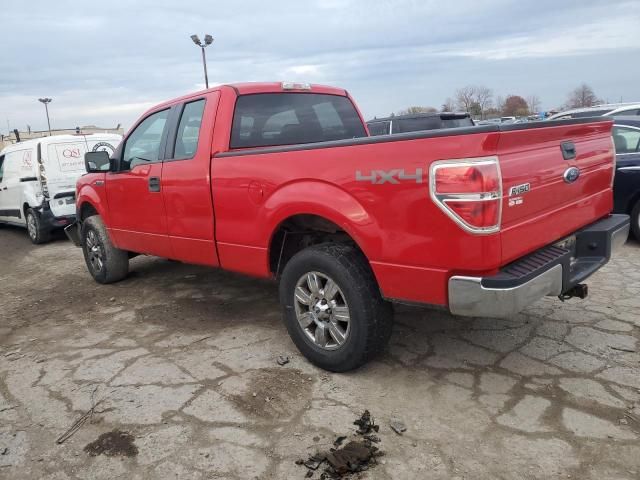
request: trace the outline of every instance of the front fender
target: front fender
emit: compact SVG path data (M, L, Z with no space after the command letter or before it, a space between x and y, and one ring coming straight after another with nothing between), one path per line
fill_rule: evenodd
M286 184L269 195L262 210L262 221L258 224L265 225L269 235L269 246L273 236L279 227L284 221L293 216L306 214L319 216L334 223L351 236L365 254L369 260L375 259L380 253L381 244L379 232L380 228L376 220L372 218L364 206L353 195L333 184L316 180L304 180Z
M108 207L106 201L106 184L104 174L90 174L80 178L77 184L76 193L76 201L77 217L80 222L81 217L80 215L84 205L88 204L92 206L101 217L105 225L109 226L109 220Z

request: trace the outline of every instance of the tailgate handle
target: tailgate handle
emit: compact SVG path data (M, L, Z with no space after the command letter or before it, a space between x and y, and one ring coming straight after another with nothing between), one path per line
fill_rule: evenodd
M576 157L576 151L575 144L571 141L566 141L561 144L561 148L563 157L565 160L569 160L577 158Z
M148 184L149 182L149 191L152 192L160 192L160 178L158 177L149 177Z

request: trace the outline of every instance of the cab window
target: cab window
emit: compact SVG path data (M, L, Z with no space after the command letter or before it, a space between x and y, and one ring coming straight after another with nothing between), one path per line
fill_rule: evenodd
M640 152L640 130L618 126L614 126L613 132L613 136L616 152L616 154L624 154Z
M251 94L240 96L237 101L234 114L230 144L231 148L248 148L299 144L365 137L366 132L359 116L351 101L347 97L327 94L301 93L271 93L267 94Z
M152 114L144 119L129 136L126 141L122 158L120 165L120 170L129 170L138 165L158 162L160 159L160 150L166 128L169 113L169 109Z
M203 114L205 104L205 100L202 99L185 104L180 120L177 132L173 158L176 159L188 159L193 158L197 149Z

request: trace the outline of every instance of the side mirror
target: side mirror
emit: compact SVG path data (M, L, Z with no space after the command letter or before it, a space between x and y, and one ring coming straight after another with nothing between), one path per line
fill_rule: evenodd
M108 151L94 151L92 152L87 152L84 157L85 161L85 166L87 173L105 172L110 170L110 159Z

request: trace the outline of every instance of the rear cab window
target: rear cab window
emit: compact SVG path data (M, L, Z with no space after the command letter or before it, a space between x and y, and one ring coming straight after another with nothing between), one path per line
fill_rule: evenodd
M177 159L189 159L193 158L197 150L203 115L205 104L205 99L200 99L185 104L181 114L176 137L173 154L170 158Z
M302 93L262 93L239 96L237 100L233 119L230 145L231 149L279 146L358 138L367 136L364 126L353 104L347 97L328 94Z

